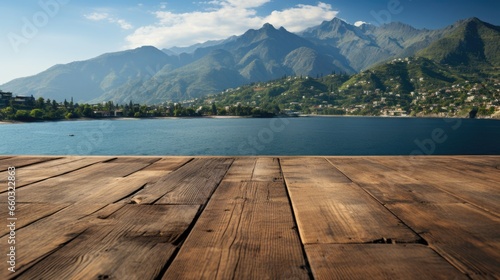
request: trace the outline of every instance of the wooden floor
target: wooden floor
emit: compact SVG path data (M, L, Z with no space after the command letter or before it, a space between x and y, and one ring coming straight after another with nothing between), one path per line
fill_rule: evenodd
M0 279L333 279L500 279L500 156L406 157L245 157L239 158L187 157L13 157L0 157L0 215L7 225L7 170L9 166L16 166L16 273L8 272L9 227L0 226Z

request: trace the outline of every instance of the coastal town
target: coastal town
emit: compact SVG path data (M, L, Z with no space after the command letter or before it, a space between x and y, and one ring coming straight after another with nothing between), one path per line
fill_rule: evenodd
M399 74L388 78L382 84L374 85L373 72L366 71L357 75L356 79L340 74L333 74L322 77L289 77L265 83L256 83L252 85L227 90L218 95L210 96L202 101L206 104L214 103L229 106L249 106L271 110L277 106L285 113L291 115L361 115L365 116L434 117L465 117L500 118L500 78L489 78L478 81L463 80L455 83L441 84L433 80L422 77L406 77L406 82ZM198 100L191 100L188 104L196 104Z
M211 96L204 99L195 99L179 102L167 102L155 105L144 105L133 103L122 105L116 105L111 102L80 105L68 101L60 102L48 100L49 106L57 113L44 116L50 119L86 117L102 118L123 117L166 117L232 115L237 116L260 115L264 112L280 115L296 116L305 115L345 115L415 117L461 117L500 118L500 80L489 80L482 83L474 83L467 81L438 89L433 91L416 90L403 94L390 91L363 89L370 85L370 81L362 80L344 88L328 92L324 92L312 85L298 94L303 94L296 101L284 102L288 94L293 95L294 93L284 92L280 94L283 98L269 102L268 93L279 87L296 83L306 84L318 84L318 79L297 77L265 83L258 83L251 86L227 90L219 95ZM36 110L46 106L47 100L36 99L32 96L17 96L7 92L0 92L0 119L10 119L25 120L40 118L44 114ZM246 90L255 92L250 98L241 99L237 97ZM331 75L324 79L333 79L336 75ZM228 102L231 98L235 99L234 103ZM46 105L40 106L40 101Z
M236 88L227 89L219 93L189 100L167 101L160 104L138 104L131 100L126 104L115 104L111 101L94 104L81 104L71 101L59 101L30 96L21 96L8 92L0 91L0 119L22 121L68 119L76 118L151 117L241 116L252 116L257 117L323 115L354 116L438 117L493 118L500 118L500 78L496 76L486 77L476 77L469 75L471 79L454 73L443 67L435 64L428 65L430 61L420 58L399 58L371 70L367 70L355 75L334 72L328 75L319 74L315 77L305 76L287 76L267 82L254 83Z

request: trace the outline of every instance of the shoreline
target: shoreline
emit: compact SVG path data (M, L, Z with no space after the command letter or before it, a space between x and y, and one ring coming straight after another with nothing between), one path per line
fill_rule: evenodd
M464 117L443 117L428 115L430 116L373 116L351 115L324 115L306 114L302 114L298 116L279 115L272 117L263 117L241 116L205 116L183 117L148 117L142 118L124 117L102 118L85 118L71 119L49 120L24 121L10 120L0 120L0 125L19 124L52 122L81 121L121 121L125 120L134 121L157 119L170 119L174 120L179 119L249 119L256 118L254 119L267 118L381 118L390 119L394 118L401 119L471 119ZM477 120L493 120L500 121L500 118L488 117L476 117Z

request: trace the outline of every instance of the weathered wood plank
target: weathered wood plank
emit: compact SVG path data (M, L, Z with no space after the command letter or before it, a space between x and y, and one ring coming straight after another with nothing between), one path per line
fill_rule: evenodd
M300 241L295 230L291 213L287 201L273 200L258 202L260 200L266 200L268 190L283 186L278 183L248 182L241 183L227 182L220 185L216 192L228 188L235 189L239 187L247 189L251 193L256 193L255 189L262 189L262 198L254 198L244 194L241 198L234 198L238 193L232 193L234 200L225 199L220 202L209 204L203 213L183 246L162 279L288 279L292 278L301 279L308 279L301 248Z
M104 219L103 225L98 221L89 221L94 225L72 241L23 273L19 279L33 279L37 278L46 279L155 279L177 248L173 244L189 226L197 214L199 206L191 205L126 205Z
M459 173L463 175L465 173L472 178L475 178L482 181L486 181L494 183L498 183L500 180L500 167L500 159L495 162L491 160L489 161L484 160L482 161L475 161L471 158L468 158L469 160L461 158L452 158L455 162L453 165L447 166L450 169Z
M266 157L262 158L245 157L243 158L237 158L233 163L224 178L225 181L229 181L229 180L237 182L250 181L259 181L266 182L281 181L283 180L279 164L279 159L277 158Z
M304 279L308 278L299 238L295 228L294 222L283 181L275 181L280 175L278 161L271 159L264 159L260 162L254 159L255 163L251 163L249 159L236 159L234 166L237 171L229 170L228 175L217 189L173 262L162 279ZM240 179L243 165L247 168L244 173L257 174L256 181L242 181L234 180L233 176ZM275 171L260 170L266 168ZM266 177L268 181L262 181Z
M430 169L443 170L443 165L454 164L444 158L438 160L429 158L427 167L423 162L425 158L419 158L417 163L405 163L406 159L396 158L375 159L371 158L372 166L363 163L365 159L354 163L338 159L330 159L333 163L349 177L364 182L359 184L426 240L432 248L463 272L475 277L499 275L500 260L500 235L498 229L500 225L500 219L493 213L485 211L478 207L465 203L465 201L485 202L486 206L492 208L498 207L499 196L489 187L483 189L475 184L463 184L464 175L459 175L455 172L446 172L438 176ZM372 178L368 181L365 176L357 174L356 163L360 163L365 173L374 174L378 169L373 166L384 163L386 167L397 166L392 175L385 177L403 176L413 176L415 184L400 184L395 181ZM434 175L427 176L430 173Z
M204 158L202 159L196 159L192 161L159 180L154 184L147 186L132 198L137 204L149 204L153 203L158 204L205 204L207 200L226 173L234 159L210 158Z
M33 203L49 203L55 201L62 203L72 203L83 200L94 192L98 191L119 178L129 175L149 165L145 163L98 163L88 167L72 172L63 176L56 177L37 183L26 186L21 189L22 193L17 199L18 202ZM6 192L0 195L0 201L6 201Z
M376 242L383 239L399 242L416 242L420 239L412 230L407 227L391 213L354 183L345 183L351 181L337 170L326 160L322 158L286 158L281 160L283 173L289 192L303 244L328 243L363 243Z
M149 166L142 170L145 171L174 171L176 170L187 163L193 159L194 158L188 157L170 157L166 158L163 158L155 162Z
M283 178L282 176L278 158L273 158L268 157L264 158L257 158L252 174L251 181L270 182L283 182Z
M453 156L453 158L467 162L467 163L476 165L481 166L485 166L489 167L491 171L500 170L500 157L496 156Z
M16 231L16 273L12 274L8 271L6 262L0 262L0 279L8 279L18 276L25 270L43 258L59 248L85 231L90 225L79 220L107 206L104 204L81 204L79 205L71 205L49 216L35 222ZM0 244L7 244L8 237L6 236L0 238Z
M23 279L36 278L159 278L163 270L168 269L163 277L204 278L308 278L306 264L283 178L287 181L301 235L315 278L438 278L445 275L459 278L466 274L471 278L498 278L500 274L500 222L498 174L500 157L459 156L455 157L285 157L281 159L266 157L219 158L161 157L102 157L23 157L0 158L0 165L17 161L18 178L17 209L17 274L9 274L5 262L0 262L0 279L19 277ZM200 207L209 199L208 203L185 242L186 231L169 231L170 226L188 228ZM192 210L174 210L165 217L155 210L163 207L170 209L186 207ZM5 228L0 231L0 244L8 244ZM400 244L400 242L423 242L422 237L429 243L428 247L417 244ZM0 197L0 206L6 205L7 200L4 192ZM358 244L393 241L397 244ZM193 216L184 223L178 221L188 214ZM176 258L172 260L179 244L183 244ZM2 207L0 216L5 217L7 208ZM136 205L127 203L154 204L150 205ZM6 180L0 176L0 184Z
M497 183L500 179L500 171L487 166L476 166L473 164L469 164L465 161L459 160L453 157L439 157L421 157L377 158L370 158L367 160L385 165L397 172L403 171L405 175L409 175L413 178L420 179L424 173L426 178L431 179L438 179L445 177L449 180L454 180L455 182L480 181L485 185L494 188L500 189Z
M148 184L153 184L157 182L160 178L164 177L181 167L193 159L191 158L164 158L126 177L127 178L131 179L139 177L149 177Z
M225 181L231 180L237 182L248 181L252 180L253 172L255 168L257 158L253 157L245 157L241 158L236 158L232 164L231 167L224 178Z
M464 182L458 183L446 182L438 183L436 182L428 183L428 181L424 181L424 182L432 185L457 197L466 202L484 210L485 211L497 216L500 217L500 190L491 190L491 188L487 187L478 181L470 182Z
M20 168L16 168L16 187L19 188L26 185L71 172L80 169L84 168L93 164L107 160L110 158L102 157L91 157L87 158L77 157L67 157L39 163ZM6 178L0 178L0 184L6 182ZM0 190L0 192L4 192L7 190Z
M351 179L347 177L338 170L334 168L323 158L309 158L294 157L290 158L283 158L281 161L282 165L282 169L286 167L287 172L286 177L286 182L291 184L298 183L310 183L321 184L326 182L331 183L352 183Z
M126 177L116 178L99 187L93 188L91 192L83 197L78 203L82 202L86 203L90 201L96 201L108 203L114 203L121 199L121 202L127 203L140 204L129 197L137 192L141 189L149 185L155 184L159 180L163 178L190 160L189 158L176 159L165 159L157 161L150 165Z
M27 166L38 163L43 162L59 159L62 157L42 157L22 156L18 156L20 157L15 157L0 161L0 172L7 171L8 167L12 166L18 168L24 167Z
M313 245L306 245L305 248L312 270L315 279L468 279L465 275L461 273L437 254L429 248L422 245L413 244L401 245L377 244L317 244Z
M77 192L73 192L67 199L72 201L74 203L89 203L91 202L108 203L108 204L117 202L128 203L135 203L130 200L130 196L139 191L146 185L154 182L169 172L155 171L139 171L128 177L112 179L91 189L89 188L84 189Z
M387 167L393 168L392 176L404 176L412 178L413 183L427 184L451 194L466 202L476 205L476 206L500 216L500 188L500 184L478 179L474 177L473 171L469 172L465 169L460 170L456 170L451 167L456 166L460 166L460 162L455 160L451 157L443 158L444 157L428 158L417 157L414 159L405 159L398 157L399 158L369 159L373 164L383 165ZM356 169L352 167L335 160L334 164L340 169L350 176L355 176ZM371 174L377 170L377 169L364 165L366 172ZM372 184L377 181L371 180ZM363 183L370 183L366 181Z
M16 226L16 231L34 222L43 218L51 215L70 205L68 204L56 203L44 204L29 204L19 203L15 205L16 207L14 213L16 214L11 218L18 218L15 222ZM9 217L8 213L7 204L0 204L0 217L4 218ZM0 237L4 236L10 232L10 228L3 226L5 227L0 227Z
M181 182L170 181L170 183L174 183L171 189L154 204L206 204L208 200L227 172L234 160L232 159L219 159L212 162L208 161L199 169L192 169L196 172L196 176L190 176L189 180L179 181Z
M463 203L463 200L460 199L431 185L422 183L406 184L401 184L396 182L386 181L388 182L368 183L359 183L357 184L371 194L384 205L388 203L418 203L422 204L437 203L447 204L452 203Z
M136 156L132 157L122 156L123 157L119 157L109 160L108 163L139 163L152 164L160 160L162 158L156 157L140 157Z
M379 160L383 160L387 157L355 157L347 158L327 157L327 159L333 166L352 180L353 182L358 183L388 182L397 182L403 184L407 184L416 183L417 181L413 178L397 172L391 167L389 167L374 161L375 159ZM399 158L394 156L395 160L399 160ZM406 159L400 159L404 162Z
M494 278L500 276L500 219L474 207L461 203L431 203L427 204L417 203L390 203L385 205L412 228L416 230L429 244L434 249L462 271L473 277L490 277Z

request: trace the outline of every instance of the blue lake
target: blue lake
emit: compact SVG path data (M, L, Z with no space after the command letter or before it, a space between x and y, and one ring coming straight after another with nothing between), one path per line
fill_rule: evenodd
M25 154L38 155L228 155L232 156L245 155L406 155L415 154L450 155L500 155L500 120L410 118L338 117L306 117L302 118L275 118L271 119L237 118L217 119L205 118L183 119L141 119L74 121L7 124L0 125L0 155L21 155Z

